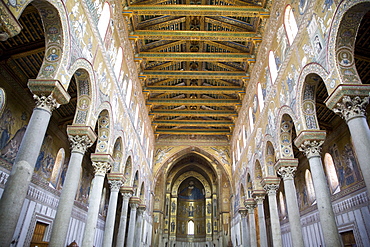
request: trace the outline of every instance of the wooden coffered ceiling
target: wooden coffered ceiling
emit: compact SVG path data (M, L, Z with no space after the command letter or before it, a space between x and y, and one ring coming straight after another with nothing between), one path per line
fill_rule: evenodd
M129 37L135 45L135 60L140 63L140 77L143 83L143 89L153 126L156 135L164 135L173 134L230 136L234 126L234 122L245 92L245 87L249 79L250 65L255 62L257 47L261 40L263 29L269 14L265 0L257 1L225 0L221 1L207 0L172 0L168 1L158 0L137 0L124 3L123 14L126 19L130 29Z

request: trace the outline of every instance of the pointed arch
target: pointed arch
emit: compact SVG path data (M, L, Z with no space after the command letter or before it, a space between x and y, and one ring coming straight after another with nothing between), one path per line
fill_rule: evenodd
M270 176L276 176L275 169L274 170L274 165L276 161L275 152L275 150L271 142L269 141L267 141L266 145L265 158L265 162L267 170L267 177Z
M129 156L126 161L124 171L125 185L130 186L131 186L132 174L132 158L133 157Z

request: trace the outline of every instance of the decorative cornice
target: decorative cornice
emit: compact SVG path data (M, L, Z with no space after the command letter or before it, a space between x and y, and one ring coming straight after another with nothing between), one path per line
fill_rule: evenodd
M57 80L49 80L33 79L29 79L28 82L28 86L31 91L34 95L43 96L47 96L51 95L53 99L55 99L57 103L61 105L66 104L68 103L71 97L60 82Z

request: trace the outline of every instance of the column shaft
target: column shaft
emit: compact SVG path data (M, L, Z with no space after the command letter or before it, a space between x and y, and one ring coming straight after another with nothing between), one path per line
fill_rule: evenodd
M265 219L263 203L263 199L259 200L257 200L258 213L258 217L260 238L260 246L263 247L268 247L267 237L267 233Z
M123 199L121 213L120 221L117 239L117 247L123 247L125 242L126 227L127 223L128 206L130 195L125 196L124 192L123 195Z
M137 211L137 219L136 224L135 237L134 246L139 247L143 246L142 245L141 241L142 233L142 229L143 215L143 211L139 209Z
M72 152L71 155L61 195L60 197L56 215L53 225L50 242L50 246L58 246L63 247L67 245L65 243L68 231L69 224L76 195L80 179L82 159L84 154L80 152Z
M1 198L0 205L0 219L5 224L0 224L0 241L4 246L8 246L11 244L13 235L20 215L24 200L25 200L30 182L34 171L35 164L41 148L42 144L51 116L51 111L41 108L35 108L32 115L23 138L12 169Z
M273 246L276 247L282 247L281 229L280 228L279 218L277 206L276 193L276 189L270 189L268 192L269 206L271 225L272 234Z
M246 212L241 212L242 231L242 243L243 247L249 247L249 233L247 223Z
M370 158L370 131L365 117L358 117L348 120L347 122L351 135L353 143L354 148L356 153L366 186L369 198L370 196L370 166L369 162Z
M108 209L106 221L104 233L103 243L103 247L111 247L112 245L114 230L116 211L117 203L119 187L114 189L112 187L111 190Z
M129 246L133 246L135 234L136 219L136 215L138 204L130 203L131 210L130 215L129 226L127 240L126 246L129 247Z
M95 233L98 217L101 197L104 180L104 176L101 174L96 174L93 180L89 197L89 207L88 211L86 224L85 226L82 244L81 246L84 247L89 247L94 246L94 239Z
M249 214L249 222L250 242L250 246L253 247L257 247L256 229L255 224L255 217L253 212L250 211L252 210L247 210L249 211L248 216Z
M284 185L288 214L291 233L293 245L295 247L304 247L303 237L301 224L300 220L300 216L297 198L296 195L296 189L294 183L293 178L290 178L284 177L283 182L284 180Z
M335 217L331 203L331 197L329 189L323 168L320 156L312 156L308 158L309 160L310 168L312 175L313 183L315 191L317 205L320 217L320 221L322 228L325 244L327 246L342 246L335 219Z

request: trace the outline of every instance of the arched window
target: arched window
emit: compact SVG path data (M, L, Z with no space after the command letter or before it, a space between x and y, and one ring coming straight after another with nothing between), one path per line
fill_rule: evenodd
M276 63L274 53L275 52L271 51L269 53L269 68L271 76L271 82L274 83L277 77L278 72Z
M109 4L106 2L105 1L102 12L101 13L100 18L98 22L98 30L103 40L107 31L110 18L110 11Z
M249 107L249 120L250 128L250 132L252 132L254 128L254 124L253 113L252 107Z
M305 179L307 190L307 195L310 203L314 202L316 198L315 197L315 193L312 178L311 172L307 169L305 173Z
M50 181L49 185L54 188L58 187L57 186L57 182L59 177L60 171L63 165L65 158L65 150L62 148L60 148L57 154L57 155L50 179Z
M334 164L332 157L329 153L326 153L324 159L324 164L328 180L332 194L338 193L340 190L339 182L338 178Z
M116 76L117 79L119 80L121 69L123 57L123 52L122 47L119 47L117 54L117 55L114 67L114 72Z
M288 38L289 44L292 44L296 35L297 35L298 29L298 27L293 13L292 9L290 5L288 5L285 10L284 19L284 24L286 32Z
M188 223L188 232L187 230L188 234L189 235L194 235L194 222L191 220L189 220Z
M260 111L261 113L264 107L264 101L262 89L261 83L258 82L257 87L258 93L257 91L258 95L258 100Z

